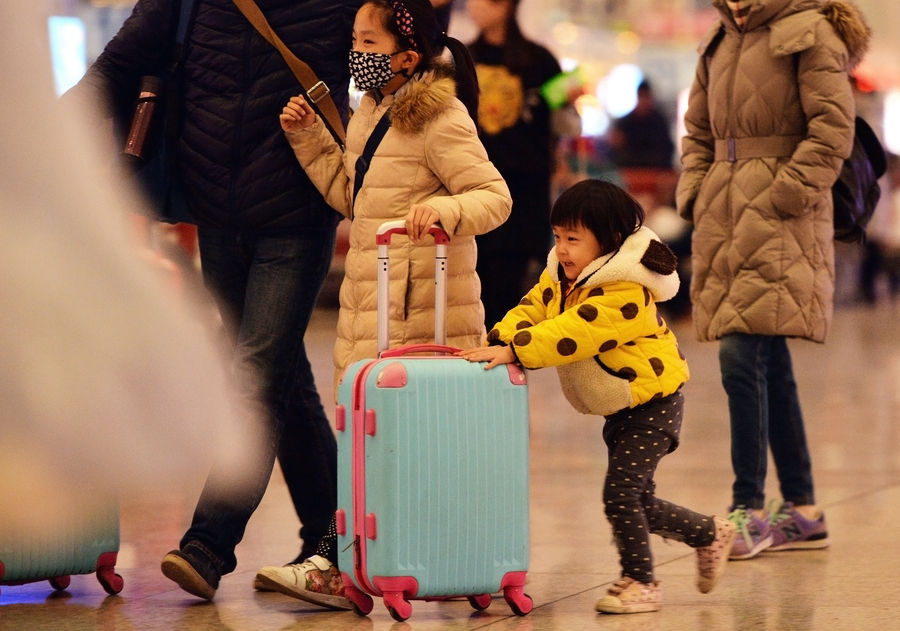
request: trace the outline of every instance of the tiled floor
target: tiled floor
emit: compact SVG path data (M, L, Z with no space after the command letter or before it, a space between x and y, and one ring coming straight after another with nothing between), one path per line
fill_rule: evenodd
M577 630L582 629L689 630L854 631L900 629L900 549L896 548L900 513L900 347L894 308L883 306L873 310L840 310L827 346L791 342L810 438L820 504L826 508L833 546L825 551L768 553L750 561L732 562L713 594L701 595L694 588L695 557L688 547L654 538L654 554L666 601L660 613L604 617L593 612L593 604L617 576L617 560L599 498L606 461L598 419L577 415L561 398L553 371L531 373L532 423L532 559L527 589L536 605L529 617L515 618L501 598L484 612L475 612L465 602L415 603L413 616L405 623L395 623L379 603L367 619L350 612L328 612L278 594L254 593L250 584L259 565L285 563L297 554L297 521L278 472L238 549L239 571L225 577L214 603L199 602L167 581L158 571L159 559L177 542L186 525L202 480L184 494L123 499L121 570L126 585L121 595L106 597L93 577L74 577L69 592L52 594L46 584L3 588L0 597L0 629L142 630L415 629ZM718 380L717 346L696 344L689 328L675 326L694 376L685 389L687 412L681 448L663 461L657 476L660 496L705 512L722 514L730 498L729 442L725 398ZM324 399L332 400L330 350L336 313L319 311L307 339Z

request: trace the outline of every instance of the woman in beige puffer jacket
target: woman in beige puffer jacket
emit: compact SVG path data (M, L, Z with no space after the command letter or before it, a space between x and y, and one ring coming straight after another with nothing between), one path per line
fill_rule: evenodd
M828 543L822 515L815 507L810 463L786 337L800 337L823 343L831 320L834 285L832 186L851 151L855 109L847 72L858 62L868 44L869 30L856 8L847 3L816 0L712 0L721 17L703 41L685 120L688 133L683 142L683 172L676 195L680 214L694 223L691 294L696 332L702 341L721 339L720 362L731 414L732 460L735 471L733 519L741 532L732 557L749 558L768 545L822 547ZM786 541L784 534L771 537L767 521L752 521L762 516L768 447L772 447L784 499L810 518L801 541ZM797 512L787 507L791 519L775 519L783 524L794 521Z
M376 101L375 92L366 93L347 130L346 150L342 153L321 120L308 129L286 133L305 171L331 206L352 220L343 281L340 292L340 309L334 359L337 380L352 362L377 355L376 297L377 249L374 236L383 222L403 219L414 204L426 204L437 212L442 227L449 234L447 344L462 348L479 347L484 341L483 308L480 301L480 284L475 269L477 255L474 236L486 233L503 223L511 211L511 198L504 180L490 161L478 137L475 124L456 95L452 68L439 64L432 70L417 74L397 91ZM405 237L394 237L390 250L390 347L434 341L434 245L427 240L415 245ZM351 208L356 161L379 119L390 109L392 123L376 151L356 202Z

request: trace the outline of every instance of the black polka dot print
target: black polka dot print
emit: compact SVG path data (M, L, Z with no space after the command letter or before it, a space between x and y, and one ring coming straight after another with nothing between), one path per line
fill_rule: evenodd
M715 538L715 527L712 518L655 497L654 475L661 458L677 446L683 412L683 394L678 393L608 416L603 429L603 436L609 452L609 461L603 494L606 515L612 526L614 538L619 554L623 575L645 583L653 581L653 561L648 538L651 533L698 548L711 545Z
M658 358L653 357L648 360L654 372L657 376L661 376L665 369L664 363Z
M578 308L577 313L581 318L587 322L593 322L597 318L599 313L597 308L595 306L588 304L583 304Z
M543 302L545 306L549 305L552 299L554 294L553 289L548 287L543 291L542 296Z
M601 287L598 287L591 289L589 293L588 292L588 297L593 297L602 296L606 293L604 291Z
M648 289L646 287L642 287L644 296L644 307L649 306L651 300L651 296Z
M565 356L570 356L574 354L577 350L577 345L576 341L570 338L562 338L557 344L557 351L560 355Z
M634 303L628 303L621 307L621 312L623 316L626 320L631 320L638 316L639 310L639 306Z
M618 342L615 340L608 340L602 344L599 348L599 352L604 353L602 352L607 352L614 349L618 346Z
M487 338L488 343L495 343L500 341L500 333L498 329L494 328L488 333Z
M637 377L636 371L632 368L627 366L617 371L617 376L630 382L634 381Z
M528 296L526 296L522 298L518 304L521 306L532 306L532 303L533 304Z
M513 341L516 346L525 346L529 344L532 340L532 334L527 330L523 330L518 333L514 336Z
M528 328L533 325L530 322L526 321L521 321L517 323L516 328L518 330Z

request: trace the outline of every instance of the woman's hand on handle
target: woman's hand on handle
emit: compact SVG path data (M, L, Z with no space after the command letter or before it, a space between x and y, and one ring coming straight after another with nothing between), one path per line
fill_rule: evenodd
M314 124L316 119L316 114L312 107L308 104L302 94L291 98L287 105L283 108L283 112L279 117L283 131L290 132L308 128Z
M439 221L439 216L437 212L429 206L424 204L417 204L412 206L405 218L406 228L408 236L413 243L417 243L428 234L431 225Z
M490 346L479 348L462 350L455 354L471 362L480 362L487 361L488 363L485 369L490 369L496 366L504 364L515 363L516 359L511 346Z

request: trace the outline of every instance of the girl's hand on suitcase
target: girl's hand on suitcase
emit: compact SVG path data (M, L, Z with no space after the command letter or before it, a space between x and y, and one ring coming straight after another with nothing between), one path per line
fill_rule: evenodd
M439 221L439 216L436 211L429 206L422 204L417 204L412 206L405 218L406 228L408 236L413 243L417 243L428 234L431 225Z
M511 346L491 346L479 348L462 350L455 354L471 362L482 362L487 361L488 363L485 369L490 369L496 366L504 364L515 363L516 359Z
M279 117L283 131L290 132L310 127L315 123L316 115L311 106L307 103L302 95L299 95L291 98L288 104L283 108L283 112Z

